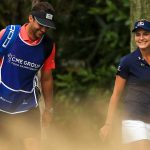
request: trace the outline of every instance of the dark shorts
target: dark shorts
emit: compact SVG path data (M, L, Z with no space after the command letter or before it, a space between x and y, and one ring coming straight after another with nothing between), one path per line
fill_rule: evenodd
M15 114L9 114L2 112L0 112L0 140L6 140L8 141L13 140L17 140L19 141L26 138L35 137L37 138L40 137L40 113L39 108L33 108L33 109L26 112Z

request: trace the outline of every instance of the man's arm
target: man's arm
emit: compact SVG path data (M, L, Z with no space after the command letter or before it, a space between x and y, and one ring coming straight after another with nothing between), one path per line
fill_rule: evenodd
M42 125L45 127L47 127L51 121L52 119L53 108L52 106L53 90L53 84L52 71L50 70L46 71L41 71L41 88L44 99L45 107L43 111L42 118Z

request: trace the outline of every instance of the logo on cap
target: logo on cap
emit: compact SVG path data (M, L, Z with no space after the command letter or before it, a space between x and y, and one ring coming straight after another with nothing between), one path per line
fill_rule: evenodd
M144 24L145 23L141 21L139 22L138 22L137 26L143 26Z
M52 20L53 16L52 14L48 14L47 12L46 17L46 19Z

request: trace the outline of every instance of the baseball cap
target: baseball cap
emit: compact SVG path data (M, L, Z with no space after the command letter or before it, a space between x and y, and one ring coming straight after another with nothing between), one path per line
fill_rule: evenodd
M33 15L34 17L39 24L46 27L53 28L55 29L56 28L55 25L54 20L54 16L53 12L49 12L39 11L32 11L31 13L32 17Z
M31 10L31 14L40 25L51 28L55 29L56 28L55 26L54 17L54 13L55 11L52 5L48 2L44 1L39 1L41 2L36 2L33 6Z
M134 32L138 29L140 28L145 30L150 31L150 22L146 20L142 20L144 19L140 20L136 22L135 22L134 27L135 28L131 31Z

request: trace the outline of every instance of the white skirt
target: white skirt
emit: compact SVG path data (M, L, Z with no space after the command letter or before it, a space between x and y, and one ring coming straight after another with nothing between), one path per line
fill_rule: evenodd
M125 144L132 143L130 142L135 142L141 140L150 140L150 124L142 122L143 121L135 120L123 120L122 123L122 142Z

